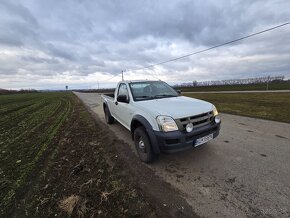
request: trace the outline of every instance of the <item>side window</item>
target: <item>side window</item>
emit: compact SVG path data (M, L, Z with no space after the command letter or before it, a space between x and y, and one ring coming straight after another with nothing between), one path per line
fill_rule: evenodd
M129 96L128 92L127 85L122 83L123 84L120 84L118 92L118 96L121 95L126 95L127 100L129 101Z

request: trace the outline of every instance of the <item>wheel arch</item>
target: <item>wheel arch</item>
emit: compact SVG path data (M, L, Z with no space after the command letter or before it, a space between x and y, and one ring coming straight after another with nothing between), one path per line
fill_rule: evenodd
M148 121L147 119L140 115L135 115L132 120L131 123L130 128L131 132L131 136L134 141L134 133L137 128L141 126L145 128L147 134L151 143L152 148L155 154L159 154L160 153L160 149L156 139L156 137L154 133L153 129L151 125Z
M115 119L111 114L108 104L105 102L103 104L103 111L105 115L105 117L107 124L113 124Z
M108 104L104 102L103 105L103 109L105 112L105 108L109 107L106 105Z

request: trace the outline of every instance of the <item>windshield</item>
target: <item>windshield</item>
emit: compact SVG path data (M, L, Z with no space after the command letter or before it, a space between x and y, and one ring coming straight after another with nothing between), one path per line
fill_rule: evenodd
M130 83L130 86L133 97L135 101L139 101L144 100L162 98L172 97L176 97L179 95L178 94L174 89L164 82L160 81L146 81L142 82L136 82Z

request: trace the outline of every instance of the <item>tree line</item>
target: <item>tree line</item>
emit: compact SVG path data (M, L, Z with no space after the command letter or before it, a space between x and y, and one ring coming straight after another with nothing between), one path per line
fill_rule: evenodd
M189 87L204 86L208 86L227 85L235 85L254 84L264 83L279 82L283 82L285 78L284 76L269 76L265 77L261 77L242 79L234 79L224 80L206 81L199 81L201 82L195 81L187 83L183 83L177 86L184 87Z

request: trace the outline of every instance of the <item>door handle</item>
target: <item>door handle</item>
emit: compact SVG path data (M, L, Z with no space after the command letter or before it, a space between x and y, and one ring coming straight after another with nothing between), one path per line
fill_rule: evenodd
M118 102L116 100L115 105L118 105Z

